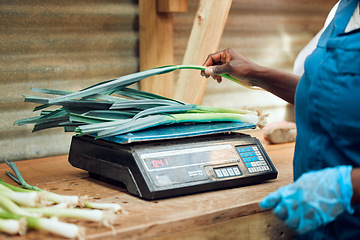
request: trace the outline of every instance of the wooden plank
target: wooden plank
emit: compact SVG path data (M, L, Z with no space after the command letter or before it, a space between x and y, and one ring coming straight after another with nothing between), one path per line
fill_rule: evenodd
M173 64L174 62L173 33L173 18L172 13L158 13L156 6L157 0L139 0L139 15L140 59L140 71L156 67ZM173 97L174 87L175 82L173 73L169 73L164 75L160 75L145 79L140 82L140 89L146 91L168 97Z
M186 0L157 0L157 11L161 13L180 12L187 12L188 10L188 1Z
M152 240L181 240L185 239L190 240L225 239L239 240L248 239L260 239L262 240L269 239L296 240L296 235L293 231L286 227L283 221L276 217L269 211L265 211L254 215L253 214L233 219L188 230L172 233L159 237L152 238Z
M89 178L87 172L73 167L67 162L67 156L54 157L16 162L18 167L29 184L60 194L73 195L86 195L95 201L104 202L113 202L122 205L128 214L121 214L115 221L113 230L95 223L91 223L84 221L76 221L75 223L86 228L86 239L144 239L161 237L174 233L189 237L184 239L198 239L191 237L197 236L201 239L211 239L205 237L221 233L225 234L229 233L229 239L236 234L236 226L246 231L246 239L270 239L270 236L279 236L281 232L287 233L288 231L284 225L274 221L274 217L270 213L264 214L258 205L259 201L270 192L292 181L292 160L294 148L294 143L290 143L275 145L270 145L263 141L262 132L253 130L248 133L262 141L265 149L279 172L278 179L248 186L208 192L153 201L146 201L128 194L123 185L113 181ZM29 231L26 236L17 236L11 237L12 240L35 239L39 240L46 239L62 239L41 231ZM0 164L0 178L9 183L13 183L4 173L11 170L4 164ZM0 234L0 239L8 239L7 235ZM227 225L229 231L224 231ZM272 227L267 226L272 223Z
M209 53L215 52L218 48L225 25L232 1L233 0L225 0L221 1L215 0L201 0L194 20L192 29L187 46L183 61L184 64L202 65ZM204 94L207 82L207 78L201 77L198 71L181 70L176 85L174 98L189 103L193 103L200 104Z

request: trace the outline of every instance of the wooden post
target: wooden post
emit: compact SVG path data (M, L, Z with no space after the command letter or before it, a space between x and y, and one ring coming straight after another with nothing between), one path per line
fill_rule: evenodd
M139 0L139 27L140 49L140 71L160 66L174 64L173 29L173 19L172 12L175 12L187 10L187 0ZM173 97L175 80L173 73L168 73L169 74L155 76L148 79L145 79L140 82L140 89L146 91L168 97Z
M202 65L204 62L208 54L217 51L225 25L232 1L233 0L201 0L194 20L192 29L183 61L184 64ZM174 98L188 103L200 104L204 94L207 82L206 78L200 76L200 72L188 70L181 70L179 74L179 78L177 81L174 96Z
M159 13L163 13L180 12L187 12L188 10L188 1L186 0L157 0L157 10Z

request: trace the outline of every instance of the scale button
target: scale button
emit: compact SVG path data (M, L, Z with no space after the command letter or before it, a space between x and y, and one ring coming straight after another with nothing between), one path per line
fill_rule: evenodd
M172 184L173 183L170 179L168 175L164 174L159 174L161 175L157 175L155 176L157 181L158 186L167 186Z
M216 174L218 178L220 178L224 177L221 170L219 169L215 169L214 172L215 170L215 174Z
M243 148L237 148L238 152L241 153L245 151L245 149Z
M225 168L221 169L222 172L225 177L228 177L229 175L228 171L226 170L228 169L223 169Z
M234 167L232 168L236 176L237 174L238 176L242 174L241 173L238 168L239 167Z
M242 157L246 157L251 156L246 152L242 153L240 153L241 158Z
M252 151L254 149L251 147L246 147L246 151Z
M227 168L227 170L230 176L235 176L235 174L232 168Z

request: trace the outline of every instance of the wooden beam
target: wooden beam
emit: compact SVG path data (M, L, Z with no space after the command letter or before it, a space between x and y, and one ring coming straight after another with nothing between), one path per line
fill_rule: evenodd
M160 66L174 64L173 30L173 18L172 13L157 13L157 0L139 0L139 22L140 54L140 71ZM173 97L174 87L175 82L173 73L162 75L160 75L145 79L140 82L140 89L146 91L168 97Z
M139 17L140 59L140 71L145 70L160 66L174 64L174 52L173 29L173 12L182 12L187 11L187 0L139 0ZM140 89L144 91L150 92L168 97L173 98L175 82L174 75L172 72L164 75L160 75L145 79L140 82Z
M231 6L232 0L201 0L194 20L192 30L188 42L187 48L183 60L183 64L187 64L202 65L204 62L208 54L217 51L225 25L229 11ZM189 103L200 104L204 94L207 82L207 78L201 77L199 71L181 70L176 85L174 98Z
M157 0L157 11L160 13L181 12L187 12L188 10L188 0Z

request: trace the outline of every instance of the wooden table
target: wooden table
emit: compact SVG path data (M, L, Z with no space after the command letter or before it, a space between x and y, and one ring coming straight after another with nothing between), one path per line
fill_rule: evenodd
M95 199L93 201L120 203L128 214L120 214L114 225L114 231L97 223L91 223L79 220L78 225L86 226L86 239L205 239L294 239L295 235L279 220L268 211L263 211L258 205L261 199L271 192L282 186L292 182L292 160L294 148L294 143L271 145L264 142L261 131L255 130L249 132L261 141L279 173L277 179L256 185L209 192L154 201L143 200L128 194L123 186L112 185L111 182L104 182L89 177L87 172L73 167L67 161L67 156L51 157L17 162L18 167L29 184L60 194L73 195L86 195ZM26 236L18 236L12 237L5 235L0 235L1 239L58 239L58 237L42 232L30 230ZM4 164L0 164L1 169L0 178L9 183L13 183L4 173L11 170Z

